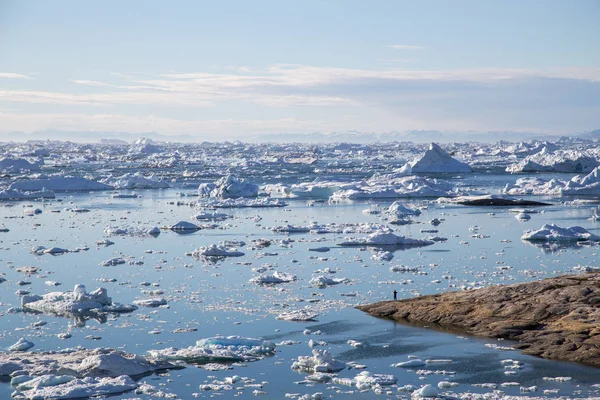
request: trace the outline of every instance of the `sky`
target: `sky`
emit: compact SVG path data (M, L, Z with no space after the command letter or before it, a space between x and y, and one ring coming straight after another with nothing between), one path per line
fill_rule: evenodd
M275 0L165 1L139 0L67 1L0 0L0 139L10 131L30 132L44 130L147 133L158 132L167 135L192 135L201 140L243 138L249 135L347 131L380 132L415 130L438 130L448 132L520 131L565 134L600 129L600 0L493 0L387 0Z

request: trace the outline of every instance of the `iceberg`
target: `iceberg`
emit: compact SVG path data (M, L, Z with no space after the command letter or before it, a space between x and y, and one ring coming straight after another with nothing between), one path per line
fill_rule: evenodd
M99 181L116 189L163 189L168 188L171 186L165 182L158 180L153 176L144 177L141 173L138 172L134 173L129 173L119 177L110 176Z
M249 282L257 284L275 284L286 283L294 281L298 278L294 275L285 273L277 272L272 273L274 274L266 275L262 275L251 278Z
M309 282L312 286L318 287L320 288L324 288L328 286L335 285L348 282L349 280L346 278L330 278L320 275L322 276L317 276L312 278Z
M558 150L553 152L544 147L538 153L528 156L520 162L510 165L506 168L506 172L514 173L527 172L549 172L572 173L586 173L591 171L600 165L596 158L575 150Z
M44 313L50 313L60 315L70 315L87 311L110 312L132 312L138 308L133 305L125 305L118 303L113 303L111 298L107 296L107 291L103 288L99 288L89 293L86 292L85 286L81 284L76 284L73 291L59 292L52 292L41 296L37 295L26 295L22 297L21 302L23 308Z
M600 236L593 234L581 227L577 226L566 228L562 228L554 224L545 224L538 230L526 230L520 239L530 241L564 242L594 241L595 242L600 241Z
M276 319L290 321L298 322L302 322L315 321L319 314L309 309L303 309L294 311L286 312L279 314Z
M237 257L244 256L244 253L221 245L212 244L208 246L202 246L194 251L191 256L198 257Z
M410 163L412 173L469 173L474 171L469 165L455 159L435 143L431 143L429 148L421 158Z
M199 197L233 198L248 197L258 197L259 186L251 183L243 179L238 178L231 175L228 175L218 180L214 183L204 183L199 186L198 191Z

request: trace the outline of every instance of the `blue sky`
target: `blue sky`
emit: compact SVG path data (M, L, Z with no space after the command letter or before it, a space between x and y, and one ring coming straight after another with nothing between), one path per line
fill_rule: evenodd
M377 132L429 129L448 131L479 131L502 130L567 133L600 128L600 4L597 0L559 1L352 1L260 1L54 1L0 0L0 132L52 129L65 130L149 132L196 135L199 139L240 138L250 134L320 132L355 130Z

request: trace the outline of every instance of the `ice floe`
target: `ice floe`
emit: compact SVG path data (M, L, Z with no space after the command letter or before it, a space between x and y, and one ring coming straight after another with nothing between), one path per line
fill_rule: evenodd
M199 186L198 191L199 197L233 198L248 197L254 197L258 196L259 186L249 182L245 179L235 177L231 175L227 175L213 183L204 183Z
M432 245L434 242L429 240L421 239L415 239L404 236L400 236L392 233L382 233L376 232L365 238L351 238L338 244L341 246L349 247L372 246L396 246L403 247L401 246L409 247L413 246L415 247Z
M326 373L339 372L347 367L346 363L336 360L328 350L324 349L312 349L312 356L299 356L297 361L294 361L291 367L292 369L310 373L318 373L316 372Z
M101 180L100 182L117 189L127 189L131 190L136 189L163 189L171 187L168 183L158 180L153 175L146 177L139 172L134 173L129 173L118 177L110 176Z
M596 241L600 241L600 237L579 226L564 228L558 226L554 224L545 224L538 230L527 230L521 238L522 240L533 241L562 242Z
M507 172L515 173L520 172L539 172L586 173L591 171L596 168L599 164L598 160L594 157L587 155L575 150L562 150L550 151L547 147L543 147L538 153L529 156L515 164L509 165L506 169Z
M73 291L59 292L53 292L42 295L27 295L22 297L21 304L23 308L36 311L61 315L67 314L73 314L91 310L99 312L130 312L136 310L136 306L117 303L113 303L111 298L107 294L107 290L103 288L99 288L89 293L86 291L85 286L81 284L76 284Z
M272 342L259 339L236 336L217 336L209 338L203 339L197 341L195 346L182 349L172 347L160 350L152 350L148 351L151 356L159 360L174 361L174 360L183 361L187 363L194 363L255 361L275 353L276 345Z

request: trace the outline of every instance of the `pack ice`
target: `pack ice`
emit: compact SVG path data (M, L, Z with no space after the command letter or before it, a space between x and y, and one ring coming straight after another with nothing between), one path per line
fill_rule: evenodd
M151 350L148 352L154 359L170 361L178 360L190 363L197 363L255 361L275 353L276 345L272 342L259 339L236 336L217 336L209 338L203 339L197 341L195 346L191 346L187 348L181 349L173 347L160 350Z

